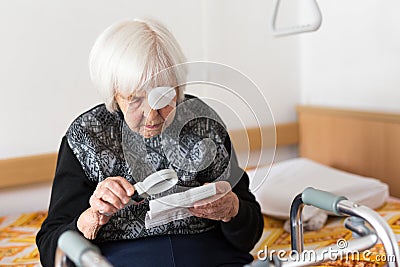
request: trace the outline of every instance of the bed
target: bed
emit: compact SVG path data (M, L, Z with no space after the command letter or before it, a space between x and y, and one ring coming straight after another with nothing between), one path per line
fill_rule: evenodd
M389 224L396 236L400 241L400 165L396 162L400 155L400 114L395 114L306 106L299 106L297 110L298 116L298 132L299 156L349 173L365 177L372 177L378 179L389 186L390 197L381 206L376 209ZM352 238L351 232L342 225L344 219L332 216L321 230L306 232L304 237L306 249L313 249L322 248L335 243L339 240L348 240ZM268 247L269 250L290 250L290 235L282 229L284 221L276 216L266 215L264 232L260 241L252 252L256 259L257 252ZM369 257L351 258L325 262L324 265L335 266L381 266L385 264L385 256L382 244L378 243L375 247L369 250ZM279 141L279 131L277 135Z
M352 202L375 209L388 224L396 236L396 240L400 241L400 199L389 196L388 185L370 177L362 176L338 170L305 158L299 157L274 164L269 173L268 178L258 190L254 192L263 212L265 225L262 238L252 251L253 257L264 259L264 251L274 251L282 253L287 257L287 253L291 250L291 239L289 229L289 217L291 204L294 198L307 187L311 187L330 192L340 196L345 196ZM320 226L313 225L311 230L305 231L304 239L305 243L304 250L313 251L337 244L348 244L352 237L352 232L344 227L345 217L338 217L326 211L307 205L303 210L303 224L306 230L309 226L311 219L317 218L318 222L322 222ZM358 253L356 260L352 257L344 257L324 263L329 266L383 266L382 260L386 257L381 241L376 246L365 251L367 254ZM259 176L266 172L266 168L257 169ZM253 170L249 170L248 173L251 178L257 173ZM327 222L323 221L328 217Z
M388 222L397 236L400 236L400 203L398 199L400 195L400 165L396 161L400 156L400 114L395 114L349 110L307 106L297 106L298 122L276 125L276 144L278 148L275 160L285 160L279 153L284 149L290 148L290 157L300 156L344 171L361 175L376 178L389 185L391 197L377 210ZM28 205L24 202L15 208L7 209L3 203L0 213L0 266L39 266L38 254L34 241L34 237L46 215L45 207L48 203L50 183L53 177L57 153L53 153L45 155L32 156L15 159L0 160L0 196L12 203L14 202L13 197L21 198L21 191L24 196L33 190L32 200L36 196L40 196L39 203ZM252 252L256 258L257 251L267 245L269 249L290 249L290 236L282 228L284 220L265 215L265 227L263 236ZM349 239L351 234L341 224L341 218L330 217L323 229L305 234L306 247L316 248L335 242L340 238ZM263 141L263 137L271 133L274 129L270 127L265 127L261 129L247 129L251 151L271 150L271 144ZM328 265L365 266L379 266L384 263L368 259L361 259L344 262L337 261L324 263ZM239 157L244 153L240 140L242 132L230 131L231 136ZM371 250L374 256L383 255L382 247L378 245ZM249 163L244 167L249 170L255 166L251 158ZM250 157L256 158L260 155L255 151Z

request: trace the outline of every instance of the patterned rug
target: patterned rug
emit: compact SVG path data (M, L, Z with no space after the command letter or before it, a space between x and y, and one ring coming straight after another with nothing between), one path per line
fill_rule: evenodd
M39 262L39 253L35 243L35 236L47 215L46 211L37 211L39 212L25 213L17 215L12 215L0 217L0 266L25 267L32 267L41 266Z
M39 254L35 242L35 236L47 214L44 210L39 212L26 213L15 215L9 215L0 217L0 266L5 267L37 267L41 266L39 262ZM308 232L304 234L305 250L312 250L325 247L336 243L340 240L351 240L351 232L343 226L343 218L331 217L328 222L321 230ZM265 224L263 236L252 252L253 256L256 258L257 252L267 247L269 251L273 250L278 251L282 250L286 251L290 251L290 235L282 229L284 221L265 216L264 219ZM385 254L381 243L368 250L367 258L361 256L359 259L349 258L333 261L325 262L321 265L330 266L381 266L385 264ZM391 199L382 207L378 211L389 224L396 235L398 240L400 240L400 200Z

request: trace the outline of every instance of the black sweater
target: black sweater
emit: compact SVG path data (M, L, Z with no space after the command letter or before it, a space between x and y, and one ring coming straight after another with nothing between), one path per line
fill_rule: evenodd
M50 203L48 215L36 237L36 241L39 249L41 262L44 267L49 267L54 265L54 258L59 236L66 230L77 230L77 220L81 213L89 207L89 199L96 187L97 183L89 179L82 166L82 161L79 161L76 155L71 148L69 143L66 137L64 137L60 147ZM250 251L259 239L262 233L263 225L263 219L261 214L260 207L252 193L249 190L249 180L247 174L238 167L237 161L233 151L232 151L230 176L235 177L241 177L237 184L234 186L233 191L239 197L239 212L236 217L227 223L221 222L214 222L216 227L219 227L227 240L235 247L243 251ZM225 141L225 146L230 147L230 141L228 137ZM103 242L97 238L93 242ZM169 234L168 231L163 234Z

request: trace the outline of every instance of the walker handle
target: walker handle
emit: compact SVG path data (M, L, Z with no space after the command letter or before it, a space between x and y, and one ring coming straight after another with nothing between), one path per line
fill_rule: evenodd
M302 193L302 200L304 204L314 206L321 209L332 212L337 215L341 215L341 212L338 211L337 206L338 203L343 200L347 200L347 198L343 196L338 196L328 192L312 188L313 187L307 187Z

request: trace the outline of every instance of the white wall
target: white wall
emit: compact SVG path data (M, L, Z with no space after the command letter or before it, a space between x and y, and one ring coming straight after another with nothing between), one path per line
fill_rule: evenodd
M90 81L87 64L89 51L97 36L109 25L115 21L124 18L151 17L161 20L169 27L181 44L190 60L202 58L202 14L202 1L116 1L96 0L82 1L18 0L18 1L0 1L0 87L0 120L2 124L0 134L0 158L4 158L57 151L61 139L72 120L82 112L101 102Z
M276 121L281 123L295 120L294 106L298 103L300 95L299 77L299 37L279 38L273 38L269 25L272 11L272 1L236 1L224 0L222 1L209 1L206 10L207 17L205 21L206 37L206 56L208 60L222 62L239 70L249 77L260 89L267 98ZM286 16L296 16L296 8L282 15ZM243 93L245 96L247 88L243 88Z
M307 104L384 111L400 112L400 18L399 14L400 2L395 0L380 1L376 0L337 0L333 1L318 1L323 15L323 22L319 31L311 34L301 35L301 102Z
M50 201L51 183L42 183L38 184L15 188L0 189L0 203L4 203L1 208L0 213L1 216L9 214L16 214L33 211L43 210L47 209Z
M95 39L104 28L120 18L152 17L164 22L176 36L189 60L210 60L229 65L243 72L259 86L269 101L276 122L281 123L295 120L294 106L300 99L299 52L298 37L273 39L270 34L269 23L272 1L254 0L255 1L227 0L215 1L211 0L191 1L176 0L164 1L139 1L121 0L117 1L95 0L82 1L19 0L17 1L0 1L0 32L1 36L0 49L0 119L2 126L0 133L0 159L5 158L56 151L68 126L77 115L101 101L90 82L87 65L88 54Z

